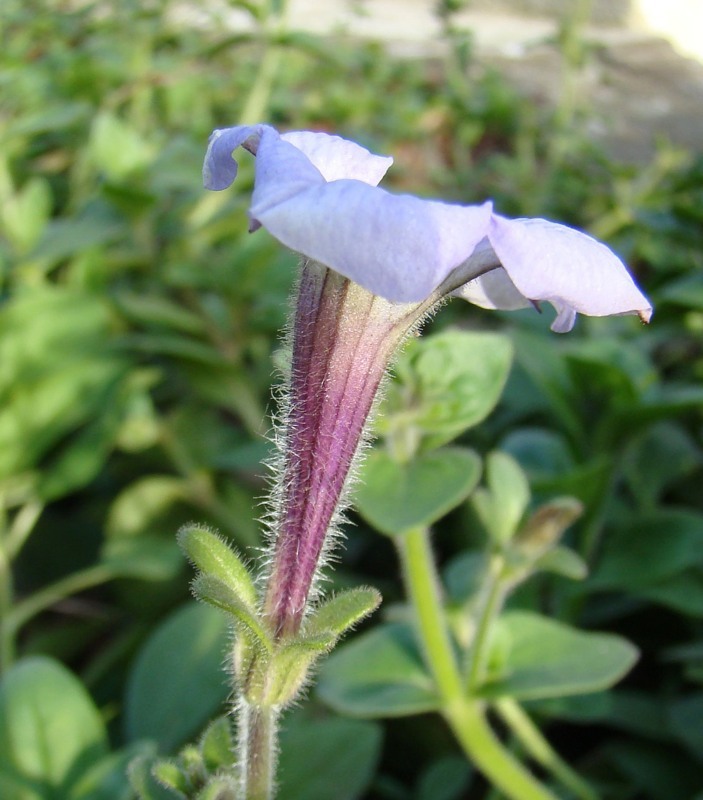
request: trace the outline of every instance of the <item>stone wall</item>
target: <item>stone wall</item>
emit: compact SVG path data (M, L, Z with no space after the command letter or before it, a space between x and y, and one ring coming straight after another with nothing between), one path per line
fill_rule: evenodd
M629 24L636 12L637 0L471 0L466 6L472 10L494 13L507 13L532 17L562 17L568 14L576 12L581 13L581 7L585 8L592 23L599 25L617 26Z

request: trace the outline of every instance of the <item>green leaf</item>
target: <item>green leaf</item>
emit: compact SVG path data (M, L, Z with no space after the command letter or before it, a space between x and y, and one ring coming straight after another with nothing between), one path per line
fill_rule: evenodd
M0 208L0 220L4 234L18 252L24 254L31 250L38 241L50 217L52 208L52 197L49 183L44 177L34 176L15 194L5 199Z
M203 734L200 741L200 751L202 759L208 771L214 773L219 769L231 767L235 750L235 744L229 717L224 715L217 718L210 723Z
M318 720L304 720L298 715L287 720L281 733L281 751L279 775L280 783L280 797L286 800L359 800L365 796L380 757L382 734L380 726L372 722L334 718Z
M380 594L377 590L367 587L358 587L353 589L340 592L333 597L322 602L312 615L305 622L305 634L314 636L329 632L336 637L340 636L357 623L375 611L380 604L382 599Z
M520 428L508 434L500 443L501 450L513 456L525 471L531 483L543 481L560 476L573 470L574 466L574 458L568 443L562 435L554 431L538 428Z
M258 601L257 591L250 573L237 553L225 540L206 528L195 525L187 525L178 532L178 543L189 560L206 575L216 578L240 597L245 604L255 608Z
M568 547L562 546L558 546L549 550L538 558L534 565L536 569L561 575L572 580L582 580L588 575L588 566L578 553Z
M430 526L466 499L475 486L479 478L481 466L479 457L472 451L464 448L450 447L421 455L406 464L400 464L384 451L376 450L371 452L362 468L362 480L356 495L356 505L360 513L373 527L390 536L401 535L409 529Z
M101 554L101 560L116 576L156 582L170 580L179 573L183 565L182 557L176 543L171 539L164 539L146 535L142 536L107 539Z
M671 731L686 747L699 762L703 756L703 697L703 693L699 692L682 697L672 704L669 714Z
M109 755L98 762L78 781L71 795L71 800L132 800L133 796L127 776L128 769L131 762L150 751L148 744L140 742Z
M519 464L510 456L496 450L487 456L485 469L486 475L487 490L478 490L473 497L473 505L483 525L497 544L503 546L513 537L529 504L531 495L527 479Z
M596 588L646 589L691 567L703 565L703 514L681 509L667 508L627 520L616 529L608 532L601 560L592 579L592 586Z
M227 682L222 669L223 657L228 641L226 621L221 614L203 605L190 602L170 615L152 634L141 649L128 677L125 701L125 732L128 740L149 739L157 742L163 752L170 752L189 738L220 708L228 693Z
M630 489L643 509L653 510L661 494L700 466L702 460L700 451L690 435L679 425L668 421L651 426L630 445L624 463L624 473ZM666 464L666 469L662 469L662 464Z
M443 571L443 577L447 592L451 600L456 603L464 603L473 597L480 589L490 568L489 554L481 551L467 550L457 555L449 561Z
M387 624L359 637L337 649L324 663L320 673L317 690L319 695L329 706L342 713L358 717L375 718L405 716L436 710L439 704L432 679L425 668L411 629L401 624Z
M153 158L152 148L132 126L107 111L98 114L94 121L91 133L90 150L96 165L112 179L117 180L125 179L132 173L146 166Z
M500 398L511 366L513 352L510 339L498 334L449 330L410 341L400 356L395 367L395 381L389 385L382 412L378 421L378 431L383 435L398 429L413 429L423 438L422 449L432 449L450 441L467 429L481 422L493 409Z
M472 776L472 769L470 764L466 759L459 756L444 756L432 762L422 775L412 800L459 800L466 797Z
M579 418L575 398L579 395L564 357L555 344L546 340L543 335L522 330L513 332L513 339L516 351L516 360L545 401L545 411L550 411L556 416L563 427L571 434L576 442L583 436L582 422ZM516 399L520 401L522 396L518 395Z
M188 489L186 481L181 478L171 475L152 474L134 481L118 495L110 507L106 524L108 537L126 537L135 536L149 531L156 519L167 511L175 503L188 497Z
M617 770L626 777L634 797L645 797L651 800L671 800L675 798L685 800L696 796L694 793L700 790L700 764L693 763L680 751L659 742L652 743L639 740L629 741L611 741L607 748L607 759L616 766Z
M167 297L157 293L146 295L132 292L122 291L115 295L114 300L119 309L132 321L151 327L157 327L170 328L184 333L198 335L206 332L206 324L205 319L187 308L176 303Z
M58 796L72 798L75 786L92 767L108 754L107 734L99 712L82 684L59 663L44 657L32 657L20 661L4 675L0 684L0 784L15 785L16 789L3 795L18 800L53 800Z
M672 609L683 614L696 618L703 616L703 568L690 568L643 588L634 588L630 591L637 596L646 598L655 603Z
M637 661L638 650L624 638L611 634L584 632L531 612L512 611L504 614L496 624L496 642L500 649L500 667L489 677L480 692L487 697L509 696L518 699L535 699L593 692L610 687L624 676Z

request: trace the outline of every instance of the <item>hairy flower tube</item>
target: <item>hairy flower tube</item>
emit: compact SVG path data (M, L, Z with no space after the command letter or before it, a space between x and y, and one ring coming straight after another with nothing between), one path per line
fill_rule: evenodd
M467 206L390 193L376 186L393 161L336 136L312 132L279 133L268 125L253 125L213 131L202 171L206 188L220 191L230 186L238 171L232 153L240 145L256 156L255 182L249 214L251 231L264 226L275 238L304 257L292 330L292 368L284 429L280 432L282 459L272 523L274 538L264 611L271 629L281 639L297 634L314 592L315 578L373 402L389 361L401 340L445 297L453 294L485 308L510 310L549 302L557 313L551 329L564 333L573 327L577 313L595 316L637 314L647 322L653 310L618 257L609 248L580 231L542 219L508 219L495 213L490 202Z

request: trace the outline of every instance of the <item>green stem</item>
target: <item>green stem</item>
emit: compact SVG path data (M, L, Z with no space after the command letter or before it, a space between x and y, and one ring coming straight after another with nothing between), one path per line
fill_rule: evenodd
M538 781L506 748L495 734L486 718L485 704L480 701L466 698L459 708L444 708L443 714L466 753L476 766L490 782L512 800L557 800L556 796Z
M252 706L241 700L238 711L239 741L239 762L241 766L241 800L270 800L273 796L273 789L276 755L276 737L278 713L274 708Z
M103 565L97 565L69 575L38 591L17 604L7 616L5 622L6 626L13 636L28 620L67 597L106 582L115 577L114 571Z
M426 528L415 528L397 538L407 592L413 609L417 628L427 661L443 701L447 703L455 703L463 698L463 687L441 600L438 580L433 567L434 560L428 532Z
M4 541L0 538L0 674L4 673L14 662L15 654L14 630L8 622L12 611L13 597L13 581L11 563Z
M566 763L554 750L539 729L516 701L511 698L503 698L495 702L495 707L502 718L510 728L530 756L548 770L568 789L577 797L583 800L598 800L598 795L587 782Z
M257 70L254 83L249 93L238 123L242 125L259 123L267 117L267 110L274 81L282 59L282 52L281 47L271 43L280 36L285 28L285 3L271 3L269 9L263 36L264 53Z
M461 676L443 609L428 529L415 527L397 539L407 590L413 609L417 630L428 666L433 675L440 697L440 712L450 726L467 755L489 780L512 800L556 800L554 796L519 763L497 738L486 719L485 703L464 693Z
M7 533L6 542L7 540L6 548L10 560L16 558L35 526L44 508L43 504L37 501L30 501L18 510Z
M489 637L493 624L503 605L506 590L502 577L504 564L502 556L494 556L491 560L483 593L484 600L478 618L476 632L469 656L469 663L467 671L469 691L475 692L484 680L488 658Z

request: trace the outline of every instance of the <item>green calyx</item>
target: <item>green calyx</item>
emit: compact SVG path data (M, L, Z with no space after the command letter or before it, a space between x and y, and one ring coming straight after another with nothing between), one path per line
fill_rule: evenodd
M237 634L233 663L235 676L243 697L249 704L259 707L284 707L293 701L307 680L310 669L319 656L329 652L344 633L377 608L382 599L375 589L362 587L343 592L321 602L305 619L299 633L285 638L276 638L261 610L261 604L253 577L237 552L218 535L201 526L188 526L179 531L178 542L187 557L199 571L191 585L196 598L226 612Z

